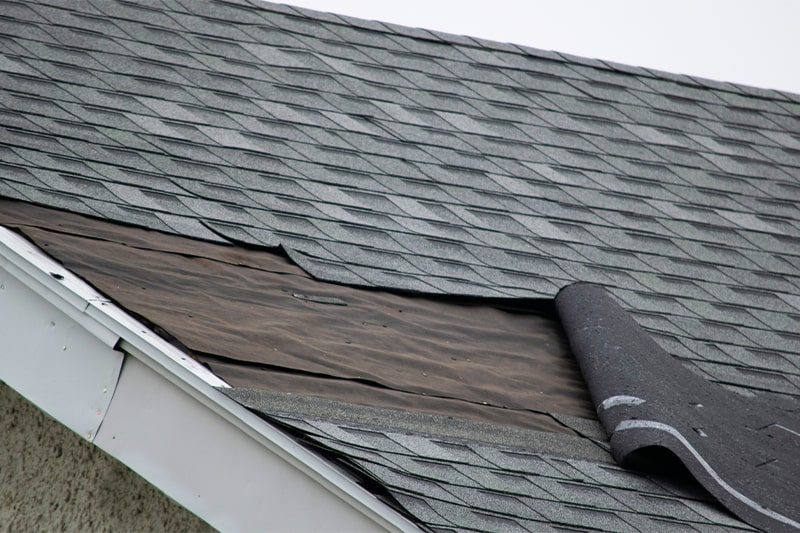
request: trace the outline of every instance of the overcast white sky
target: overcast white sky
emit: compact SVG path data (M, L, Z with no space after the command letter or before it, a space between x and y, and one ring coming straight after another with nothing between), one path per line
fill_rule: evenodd
M497 40L681 73L800 93L800 0L450 0L282 0L287 3L319 10Z

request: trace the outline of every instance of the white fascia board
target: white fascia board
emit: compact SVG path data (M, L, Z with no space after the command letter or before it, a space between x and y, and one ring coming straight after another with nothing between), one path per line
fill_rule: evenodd
M417 530L415 526L370 494L354 484L352 480L283 434L265 431L249 434L232 425L228 417L222 416L179 388L173 386L138 357L126 358L113 401L94 442L107 452L116 457L188 509L221 531L333 531L356 532ZM265 423L261 419L254 421L263 427Z
M15 287L16 297L2 299L4 289L0 289L0 322L9 324L2 337L17 339L19 347L0 360L0 378L49 414L111 454L213 526L223 530L315 530L374 531L377 527L391 531L419 531L415 524L359 485L352 477L215 389L229 386L182 351L165 341L21 236L0 225L0 275ZM44 350L36 341L45 338L32 327L26 330L6 318L19 309L23 300L39 302L29 315L40 328L45 316L57 316L60 323L69 322L72 339L81 337L80 356L65 360L59 342ZM44 380L40 376L48 372L65 377L66 387L53 392L54 379ZM71 416L74 412L83 413L90 404L93 424ZM41 353L41 360L29 360L31 352ZM95 401L99 390L105 402ZM80 397L88 390L90 401ZM52 313L40 313L46 306Z
M71 307L72 316L55 307L47 299L22 282L0 260L0 379L66 426L89 440L95 437L110 404L122 365L123 353L115 351L102 327L98 329L106 342L87 330L75 317L80 314Z

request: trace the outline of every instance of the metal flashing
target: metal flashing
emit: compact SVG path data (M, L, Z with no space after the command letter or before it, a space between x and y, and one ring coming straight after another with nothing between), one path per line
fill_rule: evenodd
M416 526L324 460L221 393L208 387L203 390L173 381L156 371L157 364L133 347L122 344L132 357L126 358L113 402L95 441L98 446L117 458L210 524L224 531L278 530L283 531L372 531L379 527L391 531L416 531ZM308 512L309 502L313 502L314 513Z

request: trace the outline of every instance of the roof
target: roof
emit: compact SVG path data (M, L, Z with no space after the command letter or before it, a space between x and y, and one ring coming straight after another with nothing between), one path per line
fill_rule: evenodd
M0 23L0 106L0 196L207 242L283 252L314 279L358 287L448 296L549 299L575 281L602 286L660 347L707 382L748 397L769 392L794 406L800 389L800 180L800 96L658 72L503 44L318 13L262 2L84 2L5 3ZM446 433L440 419L426 419L422 433L390 416L349 419L326 404L311 418L294 409L267 413L305 433L318 447L336 451L383 484L398 503L431 527L495 530L505 526L537 529L544 523L605 529L652 529L652 520L666 520L676 527L748 527L690 488L611 466L595 420L554 412L573 431L569 454L547 443L552 433L539 431L502 442ZM423 470L413 461L427 457Z

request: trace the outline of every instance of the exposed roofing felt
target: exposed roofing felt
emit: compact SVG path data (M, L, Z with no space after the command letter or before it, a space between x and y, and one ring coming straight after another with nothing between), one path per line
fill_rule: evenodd
M138 4L111 1L3 3L0 10L0 195L199 239L283 248L296 263L316 278L353 285L456 295L550 298L574 280L602 285L658 345L706 380L750 396L767 391L793 403L800 390L800 96L660 73L495 43L322 14L259 2L184 2L164 0ZM478 528L449 506L436 511L457 527ZM631 475L624 486L634 502L641 478ZM711 520L718 525L743 525L718 513ZM578 496L577 490L554 497L562 502ZM595 527L617 529L612 523L595 522Z
M554 416L565 415L595 419L594 409L554 312L537 302L505 302L516 307L508 311L497 307L504 302L472 299L425 298L352 288L315 281L284 257L271 253L204 242L92 219L80 215L0 199L0 223L18 229L70 269L134 313L155 324L231 385L321 396L375 406L395 407L553 431L566 431Z

